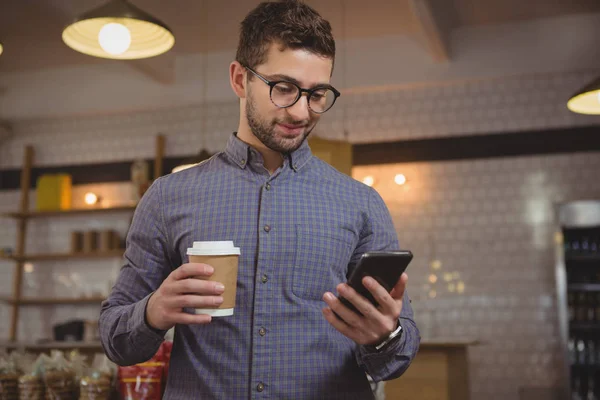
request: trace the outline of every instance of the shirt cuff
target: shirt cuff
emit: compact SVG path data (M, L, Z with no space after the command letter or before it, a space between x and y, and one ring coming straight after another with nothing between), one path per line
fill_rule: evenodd
M129 321L130 322L129 331L133 333L136 336L142 336L155 342L162 342L167 331L168 330L162 330L151 327L147 321L146 314L147 305L150 298L154 293L154 292L135 304L132 317Z
M364 345L360 345L356 355L359 365L363 365L363 367L372 378L376 382L386 379L384 377L393 374L394 369L397 368L397 361L410 360L410 354L403 354L406 350L406 343L410 334L404 327L404 325L401 325L403 330L401 335L394 338L381 350L377 351L374 346Z

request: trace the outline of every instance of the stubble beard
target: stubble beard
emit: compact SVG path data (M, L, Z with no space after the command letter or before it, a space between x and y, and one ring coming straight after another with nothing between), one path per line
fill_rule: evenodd
M246 115L249 127L256 138L268 148L279 153L284 154L292 153L300 147L313 130L315 125L309 126L307 121L281 120L275 119L271 121L266 121L259 116L254 104L253 98L249 95L246 102ZM306 126L304 134L296 137L284 137L276 132L277 123L282 123L290 125Z

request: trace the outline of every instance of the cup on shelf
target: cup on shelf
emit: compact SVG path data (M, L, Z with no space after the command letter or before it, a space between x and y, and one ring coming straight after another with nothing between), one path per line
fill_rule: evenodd
M83 239L83 252L86 253L90 253L96 251L98 248L98 232L93 230L88 231L84 232Z
M80 231L74 231L72 232L71 233L71 253L79 253L83 252L84 233Z

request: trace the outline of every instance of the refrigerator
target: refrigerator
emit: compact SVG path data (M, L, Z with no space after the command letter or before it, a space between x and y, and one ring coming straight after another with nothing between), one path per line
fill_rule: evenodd
M600 200L583 200L566 203L559 206L558 210L559 232L557 236L555 252L556 262L556 274L559 321L564 363L564 371L570 398L574 400L600 400Z

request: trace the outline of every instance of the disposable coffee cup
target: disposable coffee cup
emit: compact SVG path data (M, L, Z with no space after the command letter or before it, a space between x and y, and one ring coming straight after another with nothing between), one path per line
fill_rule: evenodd
M224 301L219 307L213 308L199 308L195 309L195 314L205 314L217 317L230 316L234 314L234 310L236 298L238 267L240 252L240 248L234 246L233 241L198 241L193 243L193 247L186 250L190 263L202 263L210 265L214 268L214 273L209 278L203 277L198 278L222 283L225 288L222 296Z

